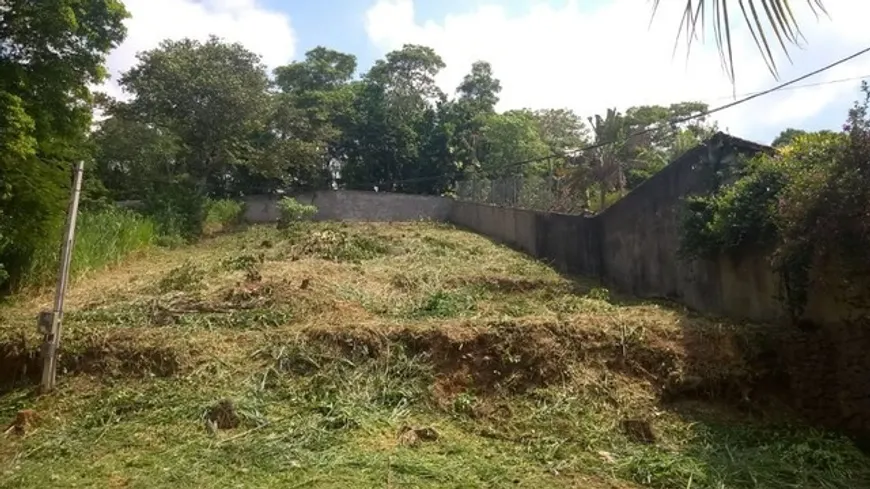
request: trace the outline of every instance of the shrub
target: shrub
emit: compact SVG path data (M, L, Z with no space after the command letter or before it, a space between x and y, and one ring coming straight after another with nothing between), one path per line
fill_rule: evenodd
M207 214L209 201L202 190L192 182L183 179L160 186L148 193L143 203L145 213L153 218L157 225L160 236L180 237L187 241L195 240L202 235Z
M867 112L868 97L852 109L845 132L839 134L825 131L796 136L793 141L773 154L760 155L739 168L734 181L720 187L709 195L688 199L682 225L681 251L688 257L701 257L737 251L746 246L756 246L772 252L772 267L781 275L783 288L782 300L794 319L800 317L805 307L811 285L821 286L834 285L852 301L856 299L867 302L865 283L870 274L870 122ZM824 263L825 269L813 274L812 267ZM863 91L870 98L870 90L865 83ZM830 276L837 281L828 283Z
M284 228L290 227L296 223L304 221L311 220L317 212L317 208L313 205L303 204L299 202L294 198L288 197L284 197L277 202L279 213L279 227Z
M225 199L207 201L206 208L207 206L204 228L204 233L209 234L228 229L238 224L241 220L244 209L243 205L237 201Z

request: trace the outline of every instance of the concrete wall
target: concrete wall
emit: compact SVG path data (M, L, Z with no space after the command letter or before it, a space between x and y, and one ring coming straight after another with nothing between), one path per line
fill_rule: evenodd
M707 147L697 147L645 182L595 218L601 221L601 239L603 279L608 286L642 297L663 297L681 302L696 310L761 321L774 321L784 313L777 298L778 283L763 252L750 253L740 257L723 256L711 261L688 261L679 256L680 240L680 215L684 197L710 190L712 168L705 162Z
M709 190L713 169L704 162L710 159L709 148L701 146L689 152L594 218L538 212L456 201L449 216L452 222L550 262L562 271L596 277L615 290L645 298L665 298L681 302L698 311L760 321L773 321L782 317L783 311L778 300L779 284L764 253L750 253L740 257L722 256L715 260L686 261L679 255L682 200L685 196Z
M381 192L370 192L342 190L338 191L321 191L294 196L301 202L317 206L318 211L314 219L321 220L368 221L394 222L426 219L446 221L453 202L451 199L433 196L412 195ZM270 196L251 196L245 198L245 212L244 217L247 222L256 223L276 222L279 217L277 206L278 197Z
M595 276L600 275L600 250L598 237L600 233L597 221L581 216L548 213L458 201L453 204L449 217L451 222L541 259L548 261L556 268L567 273Z
M799 325L779 321L787 316L779 300L780 283L764 250L747 250L739 256L721 256L714 260L686 261L679 256L680 235L679 224L683 197L709 189L711 171L707 149L698 147L670 165L599 215L591 218L536 212L464 202L455 202L449 217L452 222L550 262L561 271L596 277L609 287L641 297L662 297L678 301L698 311L783 325L775 330L780 338L773 355L776 369L787 377L794 406L815 422L865 438L870 446L870 342L870 312L854 308L833 286L811 290L803 322ZM866 305L870 289L869 284L863 293ZM814 273L823 273L824 266L817 266Z

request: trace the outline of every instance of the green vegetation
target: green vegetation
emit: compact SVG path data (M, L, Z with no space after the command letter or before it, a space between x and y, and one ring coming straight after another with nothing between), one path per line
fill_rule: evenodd
M34 2L14 0L3 4L0 31L3 47L0 57L0 195L0 268L2 277L19 282L27 271L33 268L34 255L48 236L60 236L70 172L74 162L86 157L86 141L91 119L91 96L88 86L98 84L108 75L103 65L108 52L122 41L125 33L123 23L127 15L122 4L113 0Z
M78 217L71 271L72 277L78 277L89 271L99 270L109 265L115 265L134 252L145 249L154 244L157 239L156 227L153 221L134 212L116 208L108 208L100 210L84 211ZM62 230L58 229L51 238L42 239L30 260L29 268L23 273L20 286L41 286L57 278Z
M36 336L31 305L49 296L25 296L0 309L0 419L11 421L26 408L34 411L13 424L0 445L0 487L82 486L217 487L243 483L248 487L428 487L749 488L864 487L870 479L865 458L845 439L804 426L768 395L752 364L765 348L759 339L768 329L696 316L679 309L622 299L597 286L561 276L545 265L472 234L433 224L338 225L308 222L299 234L264 226L134 258L106 273L86 276L72 287L68 298L59 392L48 396L34 396ZM746 388L753 409L735 409L727 393ZM699 382L717 391L717 403L690 392ZM374 251L358 243L389 243L389 250ZM758 350L734 351L734 343L754 345Z
M230 229L235 225L240 225L244 210L243 204L239 202L227 199L210 200L207 205L204 234L212 234L216 232Z
M341 188L444 194L464 179L551 178L560 181L556 203L507 195L492 199L575 212L599 210L663 166L670 157L716 129L705 120L679 124L675 135L666 122L707 109L703 103L635 107L587 119L567 109L495 111L502 86L487 61L475 61L453 94L445 93L434 81L446 64L433 49L411 44L386 54L358 79L356 57L320 46L309 50L304 59L276 68L271 78L259 56L240 45L216 38L168 40L138 56L138 62L118 79L129 98L122 101L89 91L106 78L105 55L124 40L126 11L118 0L59 0L37 8L31 1L13 0L3 7L0 35L6 46L0 62L0 188L0 285L6 293L45 267L45 238L59 235L69 188L68 173L75 161L86 161L85 201L139 200L144 214L154 221L160 244L176 246L231 227L238 211L227 199L282 190ZM637 138L624 146L567 158L573 149L641 130L650 129L649 138ZM93 110L98 108L105 116L91 132ZM774 16L772 25L793 27L793 22Z
M774 268L782 275L784 289L783 298L794 318L800 318L812 287L834 287L844 290L848 297L859 298L870 269L870 230L866 216L870 209L870 175L866 170L866 162L870 154L870 119L867 112L870 89L865 82L863 86L864 99L855 104L843 133L826 131L806 134L790 134L791 142L778 148L775 154L764 154L726 169L719 177L722 183L712 194L688 199L687 210L683 223L683 251L690 257L707 257L749 248L772 252Z
M288 197L284 197L278 201L278 209L280 214L279 221L279 226L285 228L289 228L300 222L311 220L317 212L317 208L313 205L303 204L299 202L294 198Z

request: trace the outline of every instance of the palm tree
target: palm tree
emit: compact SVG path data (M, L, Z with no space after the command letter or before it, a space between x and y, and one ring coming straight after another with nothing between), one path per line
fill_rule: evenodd
M599 200L598 211L602 211L606 205L607 194L613 191L622 192L625 187L625 174L624 169L625 163L630 157L630 148L634 142L632 138L621 144L610 144L610 142L624 140L628 135L628 126L624 116L615 109L608 109L604 117L598 115L589 118L593 137L593 145L569 159L569 163L572 170L568 183L575 194L588 196L590 189L597 186Z
M685 34L687 44L690 49L692 41L697 38L698 28L704 29L711 16L713 29L723 68L734 83L734 66L731 31L735 10L739 10L768 68L774 77L779 77L769 39L777 41L780 47L789 59L788 45L799 45L802 35L791 7L796 0L686 0L678 35ZM822 0L803 0L817 17L820 13L827 14ZM653 16L657 10L661 0L653 0Z

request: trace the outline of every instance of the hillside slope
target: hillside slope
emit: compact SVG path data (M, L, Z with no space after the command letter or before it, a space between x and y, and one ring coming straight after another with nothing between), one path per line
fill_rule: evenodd
M837 488L868 487L867 461L847 440L800 425L776 401L776 378L763 360L763 330L697 316L675 307L616 298L589 283L560 276L548 267L475 235L436 224L399 225L314 224L291 233L260 226L178 250L154 250L115 269L81 279L69 293L59 391L38 397L32 386L39 372L34 315L50 303L50 294L31 294L0 310L0 420L12 421L0 444L0 487L330 487Z

